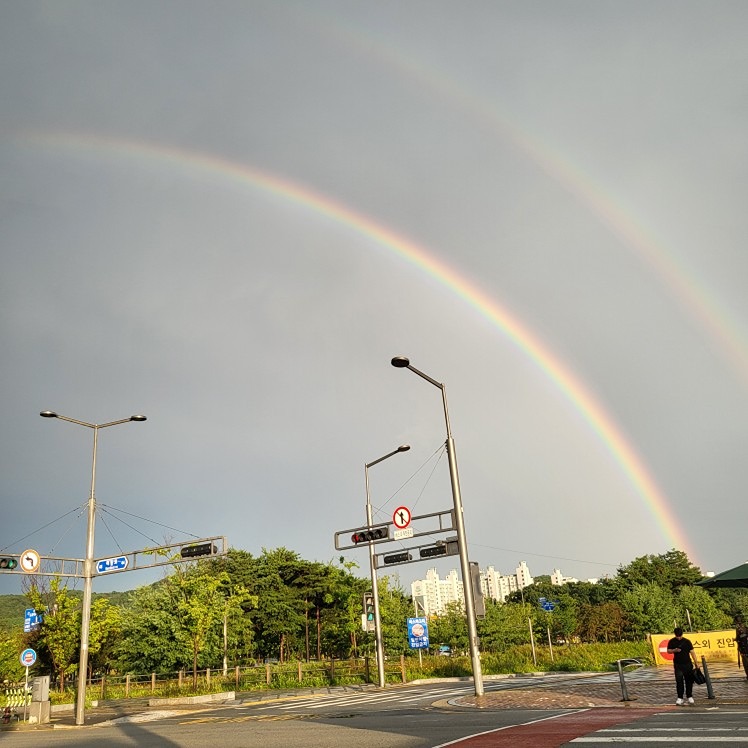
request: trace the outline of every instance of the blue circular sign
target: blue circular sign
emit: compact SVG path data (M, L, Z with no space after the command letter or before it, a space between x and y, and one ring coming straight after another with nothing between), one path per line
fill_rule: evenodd
M37 659L37 655L34 649L28 648L23 651L20 656L20 662L22 666L26 667L30 667L34 665Z

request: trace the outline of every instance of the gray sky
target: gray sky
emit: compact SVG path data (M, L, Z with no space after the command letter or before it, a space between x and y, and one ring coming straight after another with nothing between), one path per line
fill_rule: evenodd
M255 553L282 545L321 562L336 558L332 534L364 523L364 465L406 442L412 449L370 469L371 496L381 521L402 503L418 515L451 508L440 391L389 360L400 354L447 387L471 559L509 573L524 559L533 573L599 577L640 555L681 547L705 570L723 570L744 561L748 362L746 159L748 123L748 7L742 2L157 2L54 2L0 4L0 338L4 409L0 427L1 547L53 556L83 556L91 461L92 431L37 416L44 408L96 424L144 412L149 421L100 431L96 496L107 511L97 523L97 558L189 536L226 535L231 545ZM142 571L96 581L96 590L133 587L153 578ZM405 587L429 566L398 566ZM1 591L19 590L18 578L5 579ZM365 550L347 556L366 568Z

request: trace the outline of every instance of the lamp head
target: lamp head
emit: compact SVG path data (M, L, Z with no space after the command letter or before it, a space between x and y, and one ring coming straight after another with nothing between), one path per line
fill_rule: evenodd
M58 414L52 411L47 410L45 411L40 412L40 416L42 417L49 418L57 418Z
M132 421L139 422L143 422L147 420L147 417L144 415L132 415L129 420Z
M397 452L406 452L406 451L410 450L410 445L406 444L402 445L397 448Z
M397 356L391 359L391 363L393 367L400 368L406 368L411 364L408 358L404 356Z

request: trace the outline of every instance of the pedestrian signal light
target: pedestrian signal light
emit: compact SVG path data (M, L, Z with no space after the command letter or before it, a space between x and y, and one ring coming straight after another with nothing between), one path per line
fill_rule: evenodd
M367 622L374 622L374 598L372 592L365 592L363 598L363 602L364 612L365 618Z
M211 543L202 543L200 544L195 544L181 547L180 554L182 558L191 558L217 554L217 547Z
M378 540L384 539L389 537L389 531L388 526L384 526L358 531L352 534L351 539L354 544L356 544Z
M4 569L11 570L17 568L18 564L17 559L13 558L0 558L0 569Z

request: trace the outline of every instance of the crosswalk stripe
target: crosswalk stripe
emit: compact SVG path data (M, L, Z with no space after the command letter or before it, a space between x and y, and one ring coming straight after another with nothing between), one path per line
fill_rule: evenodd
M346 706L355 704L396 702L409 703L413 701L436 700L452 695L465 693L465 688L440 690L427 692L410 690L385 693L378 693L361 696L345 698L330 696L318 701L305 701L304 703L280 705L276 708L284 710L313 709L321 709L332 705L337 706Z
M634 743L638 744L646 742L669 743L694 743L703 744L704 740L704 736L640 736L622 737L611 737L587 736L576 738L569 742L574 743ZM710 736L708 740L710 744L715 743L743 743L745 746L745 738L738 736Z

